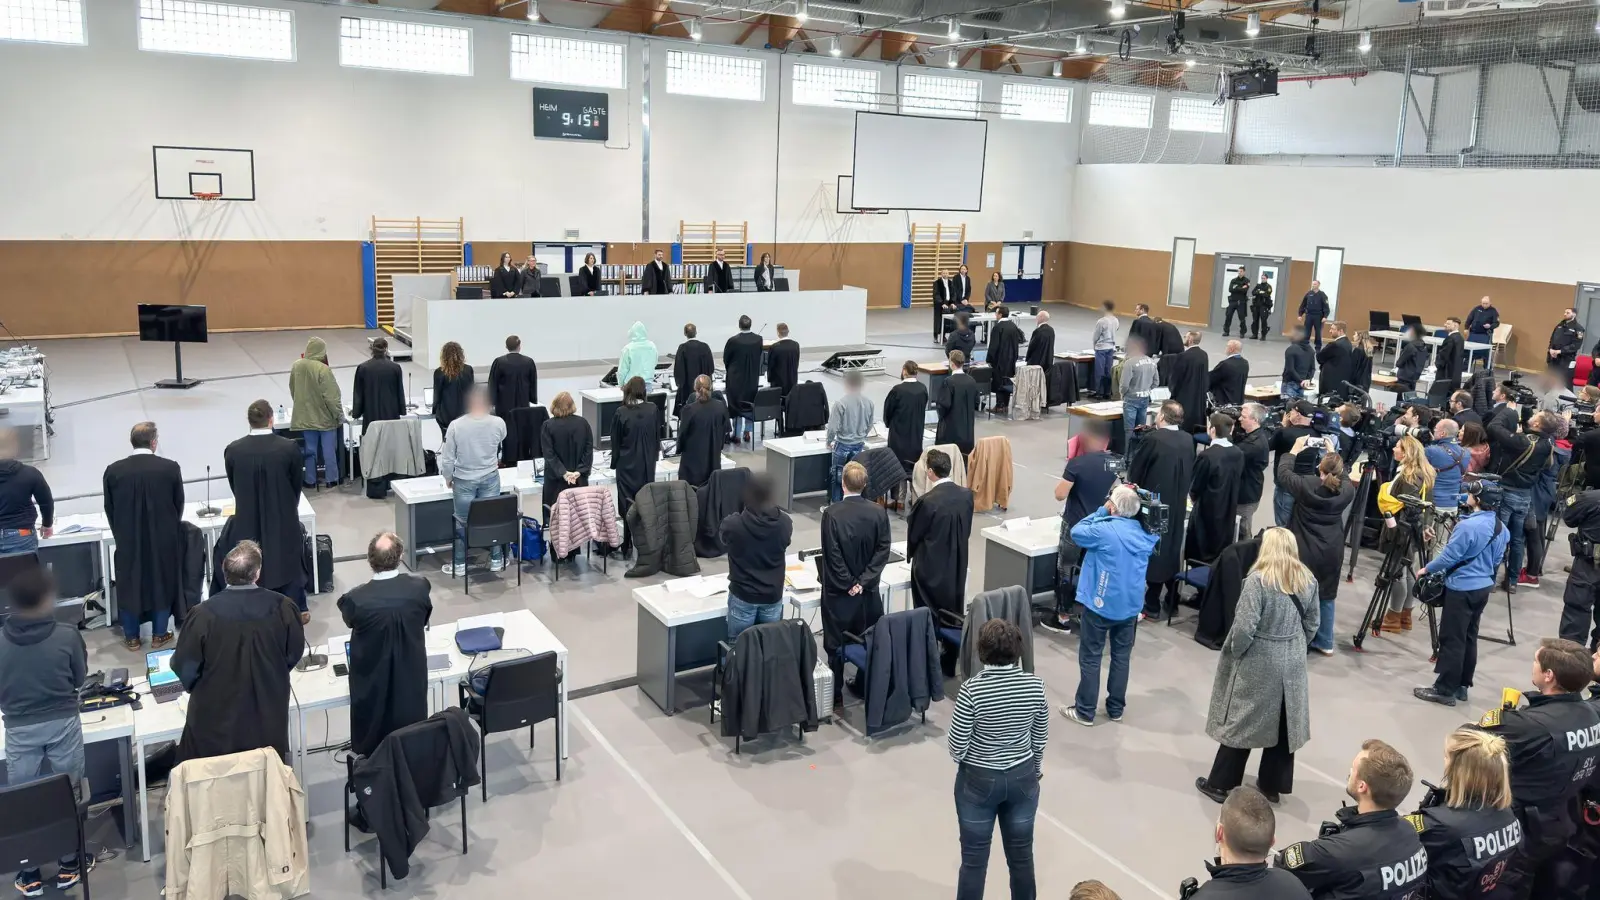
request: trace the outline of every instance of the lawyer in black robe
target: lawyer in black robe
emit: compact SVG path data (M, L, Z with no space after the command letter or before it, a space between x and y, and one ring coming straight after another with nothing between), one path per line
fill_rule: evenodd
M1148 354L1153 356L1179 354L1184 349L1182 336L1174 323L1163 321L1156 321L1152 323L1154 345Z
M937 402L938 416L935 444L955 444L965 457L971 455L975 441L975 414L980 399L976 381L963 370L954 370L943 382Z
M475 375L472 365L462 364L456 376L452 378L446 374L442 367L436 367L433 373L433 410L435 422L439 426L442 438L447 433L449 424L466 413L467 398L475 384Z
M821 530L822 553L821 614L824 631L824 647L835 674L834 683L835 697L839 698L842 687L843 659L836 656L837 649L848 641L846 633L862 636L884 614L878 584L889 557L891 536L888 512L877 504L857 496L848 496L839 502L831 504L823 511ZM859 585L860 590L853 595L850 590Z
M397 420L406 414L406 398L403 372L400 365L387 356L387 339L379 338L373 342L373 357L358 365L354 373L352 396L351 418L362 421L361 430L364 435L373 422Z
M1048 371L1054 361L1054 353L1055 337L1053 327L1046 322L1038 325L1029 337L1025 360L1026 364L1038 366Z
M884 402L883 417L888 434L887 443L909 474L921 456L928 400L927 388L915 378L914 373L904 377L902 381L890 390Z
M1183 406L1182 429L1192 434L1202 432L1205 427L1205 419L1207 412L1206 396L1210 377L1208 356L1202 348L1194 346L1182 351L1171 366L1171 375L1168 384L1172 393L1172 398Z
M170 633L166 616L178 602L182 589L180 576L183 551L182 518L185 495L179 463L155 455L150 448L137 448L134 453L109 465L103 475L104 510L116 542L114 566L119 614L136 622L151 617L155 624L155 637ZM138 639L137 626L123 637ZM136 426L135 440L141 439Z
M1338 338L1325 344L1316 354L1319 365L1318 395L1332 395L1342 398L1349 392L1342 386L1344 381L1353 381L1355 375L1353 349L1348 339L1341 334Z
M263 561L259 583L301 601L304 595L305 574L303 534L298 514L304 468L300 445L292 440L256 428L252 433L229 444L224 453L225 470L235 501L232 535L236 541L252 540L260 544Z
M1154 493L1169 507L1169 533L1163 536L1147 566L1146 579L1151 594L1159 595L1159 589L1175 579L1180 568L1184 543L1185 504L1190 491L1195 461L1195 444L1192 436L1179 430L1159 427L1144 433L1129 464L1129 482ZM1155 607L1147 593L1147 610Z
M1188 534L1185 553L1188 558L1211 562L1238 536L1235 523L1240 485L1243 477L1244 453L1237 447L1215 443L1201 452L1195 461L1190 496L1195 501Z
M520 340L508 352L492 362L488 378L488 388L494 415L511 427L515 411L538 403L537 378L537 367L534 360L520 353Z
M712 352L706 343L696 340L691 332L688 337L677 349L674 354L674 384L676 385L673 415L678 416L685 405L693 395L693 385L696 378L702 375L710 377L714 374L715 364Z
M1241 356L1235 355L1226 358L1219 362L1209 375L1209 390L1216 403L1222 406L1236 406L1245 402L1245 393L1249 371L1249 363Z
M711 474L721 468L721 458L730 421L727 407L722 400L709 395L692 401L681 412L678 424L677 448L679 453L678 478L698 488L702 487L710 480Z
M177 748L176 763L270 747L288 761L289 672L306 649L303 628L293 600L254 584L231 585L188 612L170 665L190 695L184 728Z
M1129 340L1137 339L1141 340L1146 356L1156 356L1156 345L1155 322L1146 314L1140 314L1134 318L1130 326Z
M673 293L674 281L669 266L662 258L658 257L646 265L641 275L641 289L643 293L654 295L664 295Z
M610 435L612 466L616 474L618 512L624 523L624 548L632 547L631 536L626 529L627 513L639 491L654 481L661 443L660 412L655 403L645 400L642 388L633 397L625 386L623 404L613 416Z
M780 388L783 396L787 397L794 385L798 383L798 368L800 357L800 348L797 341L784 337L771 345L767 350L767 379L769 386Z
M965 616L969 542L973 515L973 494L966 488L945 480L920 497L912 507L909 515L907 537L907 554L911 564L911 587L914 606L946 611L960 617Z
M425 636L432 610L429 582L421 576L392 569L374 574L372 580L349 591L337 601L345 625L350 628L349 678L352 751L361 756L369 756L389 733L428 717L428 675Z
M753 403L760 381L764 348L761 336L750 331L750 321L748 317L740 317L740 332L729 338L724 347L723 360L726 377L725 398L730 414L737 417L745 406Z
M593 463L594 437L589 421L573 413L570 397L564 403L558 398L552 409L553 417L546 422L542 430L541 444L544 461L544 474L542 504L546 513L546 520L555 507L559 494L570 488L587 486ZM576 483L569 483L566 477L568 473L577 473Z
M995 393L1010 395L1010 386L1016 375L1023 337L1020 329L1006 314L1003 306L1000 312L1002 317L992 329L988 341L988 351L986 360L991 367L993 375L991 384ZM1049 363L1042 368L1048 373ZM1003 409L1008 401L1000 404Z

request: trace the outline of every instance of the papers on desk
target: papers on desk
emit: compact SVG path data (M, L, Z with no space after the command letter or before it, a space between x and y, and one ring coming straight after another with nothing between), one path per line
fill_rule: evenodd
M822 442L826 440L827 434L826 430L820 430L818 431L808 431L803 433L803 440L810 442Z
M1002 522L1002 527L1009 531L1020 531L1027 528L1032 524L1032 520L1027 517L1021 517L1019 518L1009 519Z
M438 491L445 491L449 489L442 476L436 475L406 479L408 490L414 493L424 493Z
M820 590L821 584L815 573L815 566L808 561L786 566L786 582L791 589L798 592L804 592Z
M728 577L724 575L702 577L699 582L688 586L686 591L698 599L704 599L728 591L729 587Z
M56 517L53 529L53 533L58 536L78 533L104 530L99 517L94 514L81 514L77 515L63 516Z
M1093 413L1120 413L1123 408L1123 402L1118 400L1081 404L1077 404L1074 408Z

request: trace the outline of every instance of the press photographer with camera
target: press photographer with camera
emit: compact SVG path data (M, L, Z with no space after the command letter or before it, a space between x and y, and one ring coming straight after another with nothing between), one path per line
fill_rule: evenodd
M1192 891L1186 889L1194 880L1187 880L1179 895L1186 900L1219 900L1223 898L1241 898L1245 900L1309 900L1310 894L1300 880L1285 870L1268 867L1267 862L1275 837L1275 817L1270 801L1254 788L1240 785L1229 792L1223 802L1214 835L1218 850L1216 861L1205 865L1212 880Z
M1491 450L1491 467L1499 457L1499 471L1503 493L1499 513L1502 522L1511 533L1503 585L1508 592L1513 592L1523 563L1525 544L1524 523L1531 510L1533 486L1552 459L1553 449L1552 436L1558 430L1557 415L1537 411L1529 420L1529 433L1508 429L1504 423L1506 414L1498 411L1490 418L1487 428ZM1517 414L1512 410L1513 423Z
M1466 701L1476 668L1479 627L1494 581L1495 569L1511 537L1496 513L1503 497L1499 483L1481 479L1470 484L1466 504L1467 511L1438 555L1415 572L1423 599L1442 608L1438 631L1438 649L1435 666L1436 680L1432 686L1414 688L1414 697L1447 706Z
M1269 433L1263 426L1267 413L1266 408L1257 402L1242 405L1233 441L1243 456L1244 464L1239 489L1237 512L1240 521L1239 534L1241 540L1247 540L1255 534L1254 518L1263 494L1265 473L1269 457Z
M1600 489L1592 488L1578 494L1563 513L1563 521L1571 530L1568 538L1574 560L1563 594L1563 607L1558 630L1560 637L1593 648L1600 644L1600 609L1596 602L1600 594L1600 535Z
M1453 419L1441 418L1433 425L1433 441L1425 446L1426 460L1435 468L1436 476L1433 492L1433 523L1428 536L1429 556L1437 555L1448 540L1458 518L1464 480L1471 467L1471 452L1458 442L1459 427Z
M1275 485L1279 493L1289 495L1293 505L1286 526L1296 538L1302 559L1319 584L1320 624L1310 646L1323 656L1334 654L1334 606L1339 584L1344 532L1343 513L1353 502L1356 491L1346 478L1343 461L1328 444L1329 438L1302 436L1295 443L1290 454L1280 458L1275 472ZM1301 465L1311 468L1313 473L1305 474L1298 471Z
M1273 467L1275 471L1287 455L1293 456L1301 439L1314 434L1311 424L1311 418L1318 410L1309 400L1299 400L1285 409L1283 424L1269 439L1269 448L1273 453ZM1280 527L1287 527L1293 507L1293 495L1286 491L1276 490L1274 496L1274 524Z
M1413 788L1414 778L1410 764L1400 752L1381 740L1368 739L1351 764L1345 792L1357 803L1337 810L1335 822L1324 822L1319 839L1292 844L1277 855L1274 865L1295 875L1317 900L1408 900L1425 896L1427 860L1413 817L1401 818L1396 810Z
M1523 841L1522 827L1511 810L1510 758L1505 740L1466 725L1448 734L1445 743L1445 765L1441 787L1429 789L1416 815L1423 822L1419 837L1427 853L1427 876L1430 900L1483 900L1494 895L1501 872Z

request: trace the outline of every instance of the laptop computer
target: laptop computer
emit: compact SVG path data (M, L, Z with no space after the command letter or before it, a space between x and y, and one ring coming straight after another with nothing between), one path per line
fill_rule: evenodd
M147 653L147 677L150 695L157 702L166 702L176 698L184 692L184 688L176 673L171 669L171 658L176 650L169 649Z

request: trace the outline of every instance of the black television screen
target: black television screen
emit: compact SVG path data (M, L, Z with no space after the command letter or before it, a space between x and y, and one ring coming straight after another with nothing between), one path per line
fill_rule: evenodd
M141 341L152 342L205 343L208 339L208 335L205 305L138 304L139 335Z

